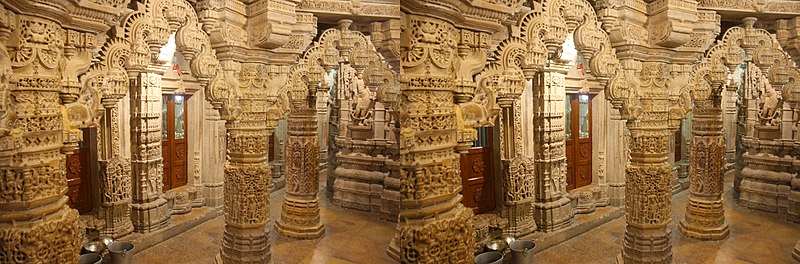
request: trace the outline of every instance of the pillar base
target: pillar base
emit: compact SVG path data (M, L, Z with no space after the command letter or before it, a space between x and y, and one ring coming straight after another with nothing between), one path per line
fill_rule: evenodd
M680 221L678 229L683 236L696 239L705 240L720 240L726 238L729 234L729 228L727 224L717 227L709 227L697 225L689 224L684 220Z
M0 246L0 250L5 258L1 261L14 261L19 259L21 263L78 263L78 254L81 248L82 231L79 225L79 216L77 211L66 206L66 195L55 203L61 203L61 208L56 211L46 215L42 215L39 219L23 219L18 220L12 219L8 222L0 222ZM1 214L9 211L0 211ZM42 250L43 247L49 250Z
M513 235L517 237L522 237L536 231L537 227L536 223L533 218L530 202L524 202L520 204L510 205L504 206L501 212L502 218L508 219L509 223L508 228L504 228L503 233Z
M135 231L142 233L146 233L155 231L165 227L169 224L171 213L167 200L162 197L160 197L154 201L147 203L131 203L131 221Z
M685 219L680 221L678 228L681 234L687 237L704 240L720 240L726 238L729 233L728 225L725 223L723 203L722 199L718 199L711 201L700 199L690 194L686 212Z
M387 249L386 254L391 258L397 262L400 262L401 260L399 242L398 243L399 238L396 234L390 243Z
M105 221L105 225L100 232L103 235L112 237L116 239L124 236L133 232L134 228L131 221L130 214L130 207L127 201L107 206L103 205L98 212L98 218Z
M264 264L272 263L272 259L270 245L269 233L262 228L255 228L241 229L227 225L224 228L222 248L217 263L236 264L242 263L253 264Z
M792 254L793 257L796 261L800 262L800 240L799 240L794 247Z
M281 219L275 223L275 230L279 235L298 239L314 239L322 237L325 231L323 225L320 220L319 207L319 202L317 198L307 200L291 197L288 193L284 198L284 202L282 208Z
M638 228L628 225L625 230L623 245L623 250L621 257L624 263L640 263L663 264L668 264L673 263L672 253L671 234L670 229L665 226L658 228Z
M533 213L536 225L539 231L548 232L556 231L564 228L572 224L574 217L574 209L569 198L563 196L561 199L551 202L544 203L534 202L533 205Z
M453 209L436 215L431 218L409 220L401 218L397 232L401 263L435 264L446 263L473 263L475 239L472 216L472 210L459 203Z

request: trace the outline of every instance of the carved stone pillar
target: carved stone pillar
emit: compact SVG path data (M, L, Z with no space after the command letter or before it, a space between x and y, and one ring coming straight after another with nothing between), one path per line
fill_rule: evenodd
M230 93L241 94L241 98L234 97L241 108L233 108L234 104L222 108L227 115L227 160L224 170L224 206L225 224L220 257L224 263L272 263L270 233L266 227L270 220L269 184L272 178L271 169L267 162L271 135L275 128L270 126L267 119L268 90L284 85L289 70L285 67L268 65L257 63L242 63L226 60L221 62L227 80L239 87Z
M226 157L226 134L225 121L221 119L218 111L207 101L202 102L204 114L202 137L202 181L204 186L203 191L205 202L205 206L212 207L221 207L224 203L224 168Z
M539 229L546 232L555 231L571 224L574 216L574 211L567 195L565 143L565 92L564 81L566 68L548 68L534 77L534 141L541 146L534 153L536 188L536 195L533 205L533 214Z
M285 140L287 136L287 119L280 119L275 129L274 136L275 141L272 142L274 150L272 154L274 158L269 164L270 164L272 171L271 192L282 188L286 186L285 177Z
M162 123L161 116L162 97L160 84L161 80L161 70L149 68L143 72L128 72L131 77L130 83L131 147L131 167L132 183L131 220L135 230L142 233L155 231L168 225L171 213L168 207L163 191L163 164L161 134Z
M720 97L695 103L694 112L694 120L692 125L693 135L692 140L690 168L690 190L685 219L680 221L679 230L684 236L707 240L718 240L727 237L729 230L724 218L723 185L725 144L722 134L722 110L720 106Z
M328 105L330 98L329 86L331 84L327 81L322 83L317 89L316 104L317 122L317 135L319 135L318 141L320 146L319 155L320 164L318 168L324 171L327 167L329 151L328 146L328 132L329 128L327 124L330 117Z
M688 66L651 62L639 64L628 61L622 64L627 65L625 70L633 70L642 85L636 88L641 96L628 98L628 106L623 109L629 118L627 126L631 134L629 146L630 152L630 159L626 167L625 199L626 223L621 257L624 263L672 263L672 253L671 230L668 226L672 219L671 204L673 176L673 168L669 161L669 150L670 136L674 133L678 120L673 120L671 115L678 110L672 103L669 97L659 93L672 87L673 83L681 83L687 79Z
M625 189L625 165L628 160L628 149L627 145L628 139L628 134L624 119L622 120L618 110L607 104L608 122L608 126L605 132L608 139L607 153L608 153L606 174L608 178L608 193L610 205L620 207L624 205Z
M288 132L285 149L286 183L286 193L283 200L281 218L275 223L275 229L280 235L300 239L312 239L321 237L324 233L323 225L320 220L319 207L319 200L317 196L319 189L319 139L317 133L317 110L310 107L309 103L316 102L315 96L308 96L308 102L294 99L293 105L288 118Z
M399 244L399 252L394 252L401 263L472 263L474 239L471 210L461 204L461 181L459 167L459 154L454 151L458 141L457 117L454 111L453 65L456 58L456 41L460 38L453 24L438 19L410 14L404 17L406 26L401 35L401 64L403 74L401 79L400 122L400 179L401 183L399 223L394 243ZM445 56L433 56L438 53Z
M522 111L520 98L513 100L504 100L500 103L501 111L500 120L501 148L504 188L504 205L501 211L503 218L508 219L509 225L503 232L520 237L536 231L537 224L533 219L532 203L534 199L534 170L533 161L530 157L523 154L522 137Z
M671 210L672 167L668 161L668 144L670 131L666 128L648 127L638 122L629 122L628 127L631 133L630 160L626 168L625 202L626 206L626 225L624 237L622 257L626 263L672 263L672 254L671 231L667 226L672 219Z
M7 263L17 262L38 263L77 263L82 235L78 222L78 212L68 207L67 186L64 154L72 152L72 147L63 144L71 137L80 139L80 133L71 135L64 130L65 120L60 101L61 81L59 62L65 58L64 49L67 33L59 21L25 15L14 15L3 8L4 2L0 7L0 106L0 172L3 176L0 184L0 262ZM45 13L40 10L25 10L35 14Z
M134 230L130 217L131 185L131 164L129 159L121 155L121 149L120 138L122 133L120 129L119 107L122 103L117 104L110 104L101 120L101 126L98 130L98 148L99 152L98 159L100 168L99 172L100 200L101 204L97 213L99 219L105 220L105 227L100 231L102 235L118 238L130 233Z

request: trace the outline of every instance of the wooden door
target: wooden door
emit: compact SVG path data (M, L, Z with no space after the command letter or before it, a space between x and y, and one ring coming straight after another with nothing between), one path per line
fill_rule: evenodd
M495 209L495 205L493 165L492 136L492 127L488 128L478 128L478 139L473 143L473 147L469 150L467 154L461 156L460 161L462 184L462 192L463 198L462 203L467 207L472 208L475 214L485 213Z
M584 94L567 95L565 116L566 120L566 144L567 166L567 189L570 190L592 184L592 134L591 123L592 125L591 99L590 95Z
M92 151L91 142L91 138L95 129L91 128L89 129L83 129L83 141L79 143L79 147L68 157L66 162L68 191L67 194L69 198L68 204L71 207L78 210L81 214L90 212L93 208L93 203L91 193L92 184L91 177L90 158Z
M185 185L188 181L187 176L187 134L188 130L187 121L187 107L185 95L164 95L162 105L162 154L164 167L163 182L163 190L165 191Z

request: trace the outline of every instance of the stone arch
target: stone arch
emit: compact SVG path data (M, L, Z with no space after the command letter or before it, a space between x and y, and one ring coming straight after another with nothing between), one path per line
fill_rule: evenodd
M781 90L787 102L796 103L800 98L797 97L800 92L800 74L790 56L785 52L777 41L766 30L753 28L754 20L746 19L744 27L733 27L726 31L721 39L706 52L700 63L693 67L690 80L681 90L681 97L687 115L692 109L689 99L696 102L708 100L714 96L719 96L723 88L732 78L732 74L742 61L753 62L767 77L771 85Z
M563 50L562 46L572 33L577 50L583 57L591 75L603 86L609 87L613 79L620 78L619 61L607 33L600 27L593 6L584 0L552 0L543 2L541 10L528 11L520 17L517 24L519 32L500 42L495 51L489 56L493 59L475 78L477 91L486 91L490 102L481 102L485 97L474 96L470 102L459 104L465 119L460 131L467 136L459 142L474 140L474 127L492 125L495 117L499 114L501 121L499 125L503 168L502 179L503 184L504 218L509 219L509 231L517 235L524 235L536 229L535 221L540 229L552 230L571 224L572 218L571 209L563 208L570 205L566 193L566 157L564 153L564 137L557 134L563 129L563 114L554 109L563 106L563 94L564 79L550 69L551 60L558 62ZM530 79L542 88L534 90L534 98L541 101L541 113L537 113L538 120L534 126L534 140L548 147L537 150L531 158L523 154L522 128L520 124L522 117L519 100ZM553 201L546 205L542 204L531 208L531 201ZM485 107L473 107L478 104ZM557 215L552 212L564 212ZM552 91L545 93L545 88Z
M98 134L99 164L100 208L96 216L107 223L100 233L117 237L130 233L133 229L128 208L132 198L131 187L131 160L121 153L120 124L120 117L117 103L127 95L131 84L154 85L139 79L139 74L145 72L148 65L159 64L158 57L162 47L168 42L173 33L175 37L176 52L180 52L188 63L191 75L197 79L206 91L207 97L217 109L222 108L220 89L214 89L213 83L224 82L217 74L220 67L208 36L202 29L192 5L184 0L146 0L134 2L135 10L122 17L117 25L108 32L108 38L98 52L98 58L79 79L81 86L81 97L76 102L66 105L68 111L72 128L95 126L101 127ZM81 111L94 110L85 115L71 115ZM169 219L169 212L161 212L159 217ZM161 171L147 169L147 174ZM101 118L109 119L102 123L98 122ZM160 153L149 153L146 155L160 155Z

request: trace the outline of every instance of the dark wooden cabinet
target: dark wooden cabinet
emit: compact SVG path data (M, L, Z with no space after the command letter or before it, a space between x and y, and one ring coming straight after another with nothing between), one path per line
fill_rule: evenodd
M567 171L567 189L570 190L592 184L592 128L591 95L585 94L573 94L567 96L565 116Z
M91 169L91 154L96 151L96 146L93 150L91 137L94 135L95 128L83 129L83 141L79 143L79 147L75 149L73 153L67 157L66 166L68 191L67 193L69 206L78 210L81 214L90 212L93 208L93 203L91 193L92 184Z
M162 153L164 169L163 182L163 190L165 191L185 185L188 181L187 176L187 136L188 128L187 123L188 117L186 97L182 95L164 95L162 105Z
M494 179L493 168L492 138L491 127L487 128L478 128L478 139L469 150L467 154L461 156L460 161L462 184L462 193L463 197L462 204L467 207L471 208L475 214L485 213L495 209Z

